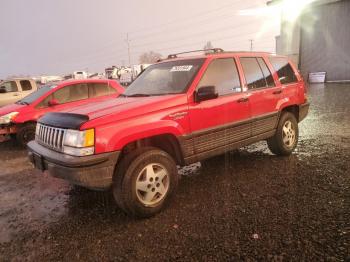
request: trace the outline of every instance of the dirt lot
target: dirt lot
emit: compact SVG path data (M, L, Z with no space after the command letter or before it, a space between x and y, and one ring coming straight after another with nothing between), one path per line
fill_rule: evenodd
M226 260L230 259L316 261L323 259L333 261L350 260L350 85L313 85L309 90L312 107L308 118L300 124L300 141L296 152L289 157L277 157L270 154L264 141L224 156L182 169L183 176L177 194L169 208L154 218L143 220L130 219L115 206L111 193L97 192L74 188L65 182L34 171L26 159L26 152L8 142L0 144L0 261L17 260L147 260Z

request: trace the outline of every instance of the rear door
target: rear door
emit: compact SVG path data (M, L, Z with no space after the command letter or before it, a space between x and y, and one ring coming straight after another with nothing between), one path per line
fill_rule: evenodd
M240 61L245 78L246 91L249 98L252 121L252 135L254 136L265 133L276 128L278 117L278 103L281 96L281 86L276 86L270 69L268 67L264 58L260 57L241 57Z
M19 83L20 86L22 91L21 92L21 98L22 98L28 95L34 91L34 88L31 81L27 80L20 80Z
M251 131L250 124L244 122L250 118L249 104L242 91L242 87L234 57L228 58L218 58L211 61L203 75L196 89L205 86L215 86L219 96L215 99L199 102L191 101L189 108L192 133L194 141L195 154L203 154L209 151L213 151L217 150L221 151L231 144L249 137Z

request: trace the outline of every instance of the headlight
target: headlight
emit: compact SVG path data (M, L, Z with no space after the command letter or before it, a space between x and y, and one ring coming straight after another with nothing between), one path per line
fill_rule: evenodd
M64 147L63 149L64 153L71 155L79 156L83 156L90 155L94 154L94 144L95 142L94 129L90 129L88 130L81 131L75 130L67 130L65 135L64 142Z
M11 112L11 113L4 115L0 117L0 124L8 124L20 113L18 112Z

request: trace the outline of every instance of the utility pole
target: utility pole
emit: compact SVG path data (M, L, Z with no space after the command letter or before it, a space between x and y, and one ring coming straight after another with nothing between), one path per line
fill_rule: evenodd
M126 40L128 51L128 56L129 66L131 66L131 62L130 49L130 44L129 35L128 32L126 36Z
M249 39L250 43L250 51L253 51L253 39Z

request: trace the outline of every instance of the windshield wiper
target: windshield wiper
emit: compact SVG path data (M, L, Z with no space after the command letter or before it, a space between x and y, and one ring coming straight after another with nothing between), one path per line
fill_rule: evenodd
M29 105L29 103L24 101L20 101L22 100L18 101L17 100L16 104L25 105Z
M146 94L136 93L137 94L127 95L123 94L124 97L147 97L152 96L150 94Z

